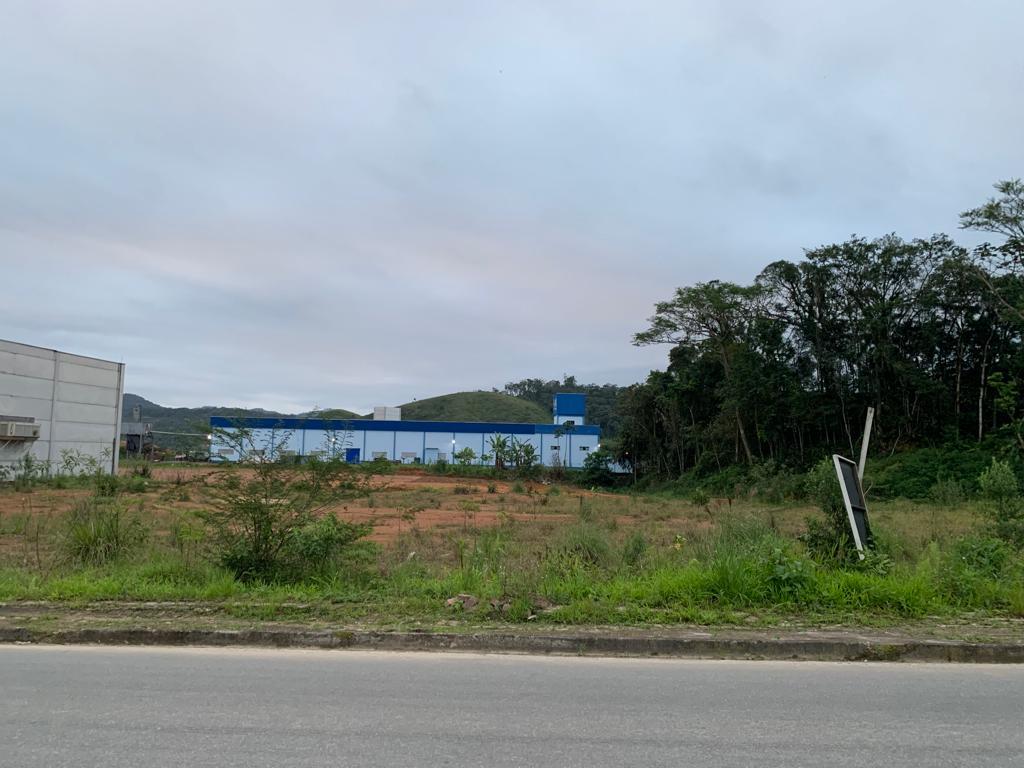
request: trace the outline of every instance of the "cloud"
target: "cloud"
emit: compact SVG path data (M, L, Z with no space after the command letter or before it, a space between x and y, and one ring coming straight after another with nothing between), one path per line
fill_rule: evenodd
M79 3L42 1L0 8L0 277L17 291L0 306L1 336L126 361L129 388L165 404L232 403L277 407L342 406L357 410L458 389L488 388L522 376L607 376L625 384L664 362L664 349L633 349L628 340L674 286L714 278L749 281L765 263L854 233L922 235L955 229L957 213L987 196L993 180L1021 174L1024 58L1016 39L1024 11L1011 2L952 3L729 4L453 3L442 14L432 5L311 2L288 8L276 3Z

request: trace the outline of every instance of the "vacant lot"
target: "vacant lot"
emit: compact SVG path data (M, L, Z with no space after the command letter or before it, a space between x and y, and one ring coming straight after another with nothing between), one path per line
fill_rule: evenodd
M223 563L197 513L215 503L213 490L228 472L253 473L208 466L129 467L104 503L119 510L113 548L83 561L78 537L97 533L68 525L77 507L98 501L90 480L0 488L0 600L199 601L235 617L280 620L323 620L391 625L422 622L527 621L562 623L855 623L896 623L942 616L944 621L1017 621L1024 613L1024 557L990 537L976 502L945 507L902 500L871 504L878 551L865 563L815 559L803 540L808 520L821 516L807 501L769 504L755 498L686 500L668 495L600 492L567 484L499 478L442 476L411 468L369 476L356 494L317 513L369 526L369 536L350 547L344 557L314 576L267 583L238 580Z

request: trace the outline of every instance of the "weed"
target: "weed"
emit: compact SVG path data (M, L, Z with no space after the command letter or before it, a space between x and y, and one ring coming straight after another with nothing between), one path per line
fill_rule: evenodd
M646 553L648 548L648 543L644 535L640 531L635 531L625 542L622 555L623 563L627 568L635 568L640 564Z
M955 479L947 478L938 480L929 490L929 499L935 504L941 507L951 508L961 505L965 499L965 494L962 481Z
M79 501L67 516L63 528L62 547L69 560L80 565L99 565L123 559L135 553L148 536L148 532L137 515L129 515L121 502L87 498Z

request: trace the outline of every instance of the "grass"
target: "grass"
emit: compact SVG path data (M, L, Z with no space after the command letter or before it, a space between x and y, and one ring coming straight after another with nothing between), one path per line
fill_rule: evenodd
M75 603L103 601L176 601L214 603L223 613L240 618L289 621L328 617L337 621L397 623L491 621L549 624L774 624L796 616L817 622L857 624L971 616L1024 617L1024 554L988 540L977 507L971 503L944 505L898 500L871 505L879 553L863 565L844 567L811 561L798 538L814 508L803 504L765 504L756 500L682 499L663 493L587 494L571 487L512 485L493 489L462 484L401 489L399 474L394 486L373 491L374 514L408 515L408 511L430 509L451 512L452 526L420 530L412 514L395 540L383 545L358 544L335 570L298 584L243 584L210 560L201 529L177 500L178 484L151 480L140 494L122 482L115 498L98 500L81 490L20 493L0 489L0 600L39 600ZM445 606L445 599L461 593L474 594L481 602L472 613ZM82 551L70 557L67 533L77 526ZM191 506L204 504L202 483L188 486ZM487 512L496 525L479 527L475 521ZM136 519L147 535L123 527Z

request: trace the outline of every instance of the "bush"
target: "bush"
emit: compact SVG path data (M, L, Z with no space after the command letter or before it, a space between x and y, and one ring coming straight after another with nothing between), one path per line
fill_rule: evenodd
M939 448L921 448L897 453L891 456L874 457L867 463L865 487L870 489L873 496L885 498L927 499L938 478L948 481L959 481L967 494L976 492L979 474L992 460L992 453L976 445L952 444Z
M747 480L747 490L750 495L754 495L770 503L780 503L788 499L800 498L804 495L805 487L804 477L779 466L774 460L768 460L752 465Z
M1019 494L1019 484L1015 474L1007 462L993 459L991 464L979 477L979 485L983 496L987 501L987 511L992 520L995 533L999 538L1016 546L1024 546L1024 506Z
M849 529L849 522L832 458L825 457L805 476L805 488L809 499L817 503L825 519L810 518L806 519L807 531L800 537L812 557L821 562L849 563L857 559L856 550Z
M348 535L348 530L308 528L316 523L317 511L343 499L365 495L369 487L369 476L340 461L322 461L313 459L297 467L268 463L256 464L250 477L231 470L225 472L213 486L211 492L213 507L197 514L210 531L209 541L216 557L242 581L276 581L297 579L294 548L300 542L318 541L318 537Z
M367 462L359 465L367 474L388 475L395 473L395 465L389 460L385 458L379 457ZM332 462L320 462L323 463L334 463Z
M1012 551L1007 543L998 538L990 537L965 537L956 542L950 554L950 560L959 567L967 568L976 573L989 577L994 578L1000 575L1012 556Z
M145 493L148 489L148 483L144 476L138 475L132 475L124 481L123 486L125 491L129 493Z
M929 499L936 505L949 508L961 505L965 499L965 495L963 484L960 480L949 478L939 480L929 488Z
M473 464L477 458L477 454L471 447L467 446L456 452L453 457L459 465L466 466Z
M616 484L616 476L611 470L613 458L611 451L606 447L602 447L592 452L585 458L583 468L579 478L580 483L586 486L611 487Z
M118 493L120 488L119 477L101 471L93 476L94 493L99 497L108 498L114 498Z
M324 578L337 570L347 549L354 543L372 531L372 525L348 523L331 514L293 530L282 553L281 575L288 581L302 581L313 577Z
M583 524L567 529L560 538L554 551L555 559L563 565L572 568L598 568L608 566L611 561L612 548L606 533L593 525Z
M87 498L79 501L68 515L64 523L61 542L65 554L68 559L80 565L101 565L126 558L135 552L148 538L148 532L137 517L129 516L121 502Z

